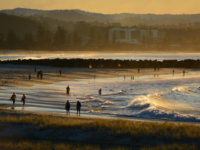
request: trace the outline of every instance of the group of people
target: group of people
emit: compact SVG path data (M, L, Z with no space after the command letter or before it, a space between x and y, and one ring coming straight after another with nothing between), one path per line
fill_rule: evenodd
M81 104L78 100L77 102L76 108L77 110L77 115L81 116L80 115ZM67 101L65 107L67 114L71 115L70 114L70 104L68 100ZM13 94L10 99L11 100L13 101L13 106L15 103L16 97L16 93L13 93ZM22 103L23 101L23 106L25 106L26 96L24 93L21 99Z
M15 103L16 97L16 93L13 93L13 94L10 99L11 100L13 101L13 106ZM22 103L23 101L23 106L25 106L26 95L24 93L21 99Z
M43 74L42 70L38 71L37 72L37 78L42 80L43 76Z
M42 80L43 76L43 71L42 70L38 70L37 73L37 78ZM29 77L29 81L31 78L31 72L29 72L28 75ZM36 69L37 69L35 66L35 71L36 73Z
M81 103L78 101L77 102L76 107L77 113L77 117L79 115L80 116ZM67 114L68 115L69 114L70 116L70 104L68 100L67 101L65 107Z

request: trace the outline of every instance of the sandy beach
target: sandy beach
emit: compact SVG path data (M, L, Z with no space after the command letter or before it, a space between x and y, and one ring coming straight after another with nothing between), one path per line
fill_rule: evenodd
M172 74L173 69L175 74L181 73L185 70L187 72L186 73L194 70L195 71L199 71L194 69L183 69L173 68L159 69L161 70L154 72L154 68L150 69L140 69L140 73L139 74L137 69L93 69L87 68L89 69L83 68L61 68L52 67L40 66L36 66L37 71L38 70L42 70L44 75L42 80L38 80L37 77L37 72L35 72L35 68L34 66L24 65L0 65L1 70L0 71L0 80L1 86L12 86L25 87L29 87L35 85L39 85L50 84L55 82L66 81L72 81L78 79L94 79L94 75L96 75L96 78L108 78L126 76L124 77L129 78L132 76L139 76L150 75L154 76L155 75ZM28 75L30 71L31 73L31 80L28 79ZM62 75L60 76L59 72L60 68L62 70Z
M195 144L195 146L199 147L198 141L200 137L196 137L191 141L192 137L186 138L187 142L183 142L180 138L176 138L175 136L179 134L174 131L169 134L176 134L173 138L170 138L164 134L162 135L140 135L142 133L129 133L129 131L123 131L122 126L117 127L119 125L123 122L123 124L128 124L136 130L134 125L142 126L146 126L154 128L166 126L166 121L168 122L167 126L172 127L173 128L183 124L185 129L191 128L193 131L195 123L191 122L184 124L187 122L175 121L174 123L170 124L173 120L167 120L138 117L119 117L101 114L97 114L99 107L96 108L99 104L92 101L88 103L84 103L85 98L83 96L82 108L82 112L80 117L76 115L75 107L76 101L73 97L77 98L80 90L76 93L72 92L71 96L66 97L65 92L65 88L68 84L74 88L75 88L73 84L84 83L82 86L89 84L89 86L95 85L95 79L98 86L107 81L109 86L109 80L114 80L110 83L120 80L120 83L132 84L135 81L130 78L134 76L137 84L141 85L139 79L143 80L143 78L149 82L154 82L154 78L156 79L163 76L172 76L172 70L174 70L179 79L182 75L183 69L171 68L161 69L155 72L154 69L140 69L140 73L135 69L103 69L69 68L62 68L50 67L36 66L37 70L42 70L44 74L43 80L37 79L37 77L34 66L22 65L0 65L1 100L0 109L0 128L2 132L0 134L0 139L4 139L5 142L11 141L14 143L23 145L21 141L25 139L32 143L46 141L55 144L61 143L65 141L73 146L76 146L76 142L81 142L80 146L85 143L88 145L98 147L106 144L107 147L118 146L119 148L123 146L128 149L132 149L133 145L137 150L146 147L152 147L166 145L173 147L180 147L184 144L188 145ZM12 102L8 100L13 92L17 91L17 92L19 98L24 91L28 98L26 107L23 107L19 99L13 107ZM71 111L71 115L66 115L64 107L66 101L65 98L70 100L72 106ZM75 124L67 126L61 124L56 127L56 124L63 122L74 122ZM116 131L112 131L109 126L117 122ZM186 69L186 75L191 72L197 72L200 70ZM107 100L102 99L100 100L104 105L109 104ZM97 125L97 121L100 124L104 122L106 127L100 127L103 125ZM31 72L31 80L28 79L28 73ZM46 126L40 122L46 120L47 126ZM49 88L55 85L55 88L50 90L44 88ZM62 85L63 89L57 88L58 85ZM80 127L81 124L86 124L84 128ZM113 107L114 111L118 111L118 108ZM59 70L62 69L62 73L60 77ZM39 124L33 122L39 119ZM116 93L116 99L119 95L121 93ZM95 127L90 127L91 123L95 125ZM165 133L165 128L163 128L161 132ZM175 141L179 145L172 145ZM0 147L3 147L4 143L0 143ZM8 147L13 144L9 144L4 147ZM87 113L92 111L93 115ZM53 119L57 123L53 124ZM141 131L146 130L141 127ZM56 109L61 111L53 111ZM30 145L30 143L26 143L26 145ZM168 106L168 103L163 104ZM94 80L94 74L96 77ZM46 93L43 95L40 93ZM38 110L34 108L40 108ZM40 105L37 104L39 101ZM46 109L50 111L45 111Z

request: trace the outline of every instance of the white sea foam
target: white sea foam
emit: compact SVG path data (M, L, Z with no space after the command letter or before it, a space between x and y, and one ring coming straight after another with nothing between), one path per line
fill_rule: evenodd
M141 111L140 113L136 114L136 116L141 117L155 118L166 119L176 120L185 121L200 121L200 116L197 115L183 114L173 111L169 111L158 109L154 107L151 107Z
M126 92L126 90L122 90L124 89L121 90L117 92L109 93L101 94L104 96L109 96L114 95L125 94Z
M112 105L115 103L108 100L98 97L89 95L85 95L87 96L80 96L76 98L79 99L84 100L84 102L98 102L102 104Z
M136 98L130 102L130 103L126 106L130 108L133 107L134 108L135 107L139 108L150 107L151 105L155 105L153 104L151 104L148 97L146 96L140 96Z

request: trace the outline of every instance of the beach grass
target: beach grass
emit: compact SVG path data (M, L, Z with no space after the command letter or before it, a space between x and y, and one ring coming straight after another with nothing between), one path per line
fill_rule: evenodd
M12 116L0 117L0 122L4 123L25 124L29 124L34 126L38 126L41 128L49 128L47 127L56 128L79 128L83 130L87 130L108 131L114 135L130 135L130 136L139 138L140 137L162 138L177 139L200 139L200 126L198 125L187 124L183 124L168 122L161 123L157 122L132 121L128 120L116 119L93 119L71 118L66 118L46 116L37 116L32 115L28 116L24 116L18 117Z
M197 150L197 148L193 145L182 145L174 144L166 146L149 147L139 148L129 147L129 148L121 146L108 146L110 145L103 146L96 144L91 144L93 145L88 144L78 143L69 143L71 144L65 143L61 143L43 142L38 142L24 141L22 142L0 142L0 149L13 150L15 149L20 150Z

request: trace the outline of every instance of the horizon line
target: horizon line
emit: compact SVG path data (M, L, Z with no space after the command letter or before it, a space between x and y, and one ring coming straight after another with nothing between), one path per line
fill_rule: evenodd
M143 13L145 14L139 13L134 13L126 12L116 13L112 13L108 14L99 12L92 12L80 9L49 9L51 10L46 9L42 9L30 8L16 7L12 9L0 9L0 11L8 10L21 9L28 9L33 10L48 11L57 11L72 10L78 10L90 13L94 13L98 14L109 15L126 14L130 14L143 15L149 15L147 14L156 15L195 15L200 14L200 12L198 13L191 13L191 14L189 13L185 14L187 13L177 14L163 13L158 14L154 13Z

